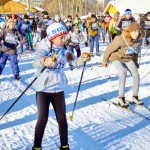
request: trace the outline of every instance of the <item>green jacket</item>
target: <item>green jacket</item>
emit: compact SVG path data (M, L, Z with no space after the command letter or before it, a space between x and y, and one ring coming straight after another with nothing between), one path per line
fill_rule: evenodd
M116 22L113 18L110 22L109 27L109 31L113 33L113 34L117 34L117 30L115 30L115 26Z

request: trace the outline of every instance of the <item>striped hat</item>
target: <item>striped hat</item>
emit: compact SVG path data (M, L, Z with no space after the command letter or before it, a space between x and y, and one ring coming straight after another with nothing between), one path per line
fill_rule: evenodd
M48 27L46 31L47 31L47 36L49 41L50 41L62 35L67 34L67 30L65 26L61 23L54 23L49 26Z

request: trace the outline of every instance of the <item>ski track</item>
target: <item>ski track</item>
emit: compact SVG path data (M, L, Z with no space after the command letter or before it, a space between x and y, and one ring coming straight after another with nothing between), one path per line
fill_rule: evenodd
M95 66L91 69L90 67L85 70L76 107L72 122L68 119L69 135L69 142L71 150L150 150L150 122L131 113L116 107L103 101L103 98L114 101L117 101L118 89L118 78L116 70L110 62L109 68L105 68L101 66ZM27 146L31 148L34 138L34 133L37 117L37 112L34 87L30 87L30 88L15 105L5 117L0 121L0 150L25 150ZM18 82L13 79L12 71L10 67L10 62L8 61L0 78L0 115L1 117L4 113L31 82L36 71L32 66L35 55L35 51L31 54L25 54L19 57L19 62L20 74L22 79ZM66 88L65 92L67 112L67 118L71 115L82 70L82 68L71 71L68 64L64 70L69 82L69 88ZM50 106L50 113L49 118L43 139L43 145L42 143L43 150L57 150L56 142L59 146L59 140L58 127L55 115L51 105ZM150 98L149 94L150 86L150 74L143 79L141 81L140 91L139 96L148 108L150 108ZM150 63L149 59L150 51L144 54L148 48L143 48L141 63L139 70L140 77L142 77L150 71L148 67ZM103 54L106 48L107 44L103 45L100 41L100 50L101 57L94 56L87 64L87 66L97 65L102 63ZM126 96L128 100L132 100L132 76L127 72L126 91ZM150 112L149 112L142 108L132 106L134 110L145 116L150 117ZM89 51L89 47L85 47L83 43L81 43L81 51ZM109 81L108 77L113 77Z

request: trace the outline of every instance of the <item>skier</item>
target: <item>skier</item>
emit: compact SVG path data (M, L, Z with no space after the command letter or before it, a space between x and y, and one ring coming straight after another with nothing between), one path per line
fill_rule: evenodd
M143 40L143 44L145 41L145 46L146 46L150 45L150 41L149 37L150 39L150 12L147 12L144 16L143 18L142 16L140 23L142 34ZM149 41L147 40L149 39Z
M99 27L99 38L102 39L104 44L105 42L104 30L105 26L105 17L104 17L102 12L100 12L100 14L98 18L98 21L101 22L102 25ZM101 37L102 37L103 38L101 38Z
M93 53L94 43L94 39L96 43L96 55L99 56L100 56L99 51L99 42L98 27L103 25L101 24L103 23L101 23L97 20L96 15L92 14L91 16L91 20L89 21L88 22L87 28L89 29L90 41L90 51L92 58L94 56Z
M17 26L18 20L16 16L15 13L12 13L11 18L12 19L13 19Z
M68 41L70 50L74 53L74 49L73 51L74 47L77 53L77 57L80 57L81 53L80 46L79 47L80 41L81 41L85 43L85 46L89 46L88 45L83 36L81 32L80 30L79 32L79 25L78 24L74 24L73 26L73 30L69 32L69 33L66 37L66 41Z
M92 13L90 11L88 14L88 17L84 20L83 25L84 28L86 28L87 37L88 45L90 45L89 34L89 30L87 26L89 21L91 20L91 17Z
M74 20L73 23L74 24L78 24L79 22L79 20L78 15L76 15Z
M114 13L113 19L110 21L109 28L109 32L111 33L112 41L114 39L117 34L117 30L114 29L116 28L114 28L119 16L119 14L118 13Z
M5 29L6 25L6 23L5 22L1 22L0 25L0 29L3 30Z
M10 18L9 14L8 16L7 14L5 17L5 22L7 25L7 22Z
M123 30L127 27L133 22L136 22L135 18L132 16L132 13L130 9L126 9L124 15L120 17L119 18L115 26L115 28L117 31L117 35L121 35Z
M16 48L18 44L18 40L24 40L24 39L23 35L19 33L20 32L15 29L15 23L13 19L10 19L7 23L8 28L6 28L0 32L0 41L4 41L2 43L1 53L0 62L0 76L2 72L4 67L5 67L8 57L10 58L10 61L13 72L13 74L16 80L20 80L19 74L19 70L17 58L17 50Z
M68 32L72 30L73 25L72 21L72 17L69 15L68 14L67 22L65 24L67 28Z
M110 12L106 12L105 19L104 18L105 22L105 24L104 35L106 37L107 32L108 34L109 43L111 43L111 34L109 30L109 25L112 18L109 13Z
M41 39L40 36L40 29L38 28L39 18L38 13L35 13L34 16L36 26L35 27L35 32L33 33L34 35L34 42L33 47L37 46L37 44L40 40Z
M64 92L64 88L67 84L67 80L64 73L64 69L67 61L70 62L72 61L72 64L76 66L81 66L83 65L85 61L89 61L90 57L85 53L83 53L80 57L75 59L71 51L67 50L64 48L65 38L65 34L67 34L67 31L65 27L60 23L52 23L47 29L47 37L42 40L39 45L37 49L37 54L35 59L33 63L34 68L42 70L41 69L46 66L47 68L38 78L35 82L33 86L35 87L37 92L36 94L36 98L38 114L38 120L35 129L34 144L32 148L32 150L41 150L41 145L44 132L46 124L47 124L49 111L49 106L51 102L54 109L59 127L60 141L61 143L60 150L69 150L68 139L68 129L66 115L66 110ZM56 58L56 60L53 59Z
M28 15L24 15L24 20L21 20L16 27L16 28L21 34L25 36L25 42L24 43L26 47L27 52L30 53L32 53L30 51L28 38L27 34L29 30L32 34L32 29L29 21L28 20ZM19 44L21 45L21 53L23 53L23 43Z
M139 67L137 62L138 58L138 52L142 43L140 32L139 30L140 30L139 26L137 23L133 22L123 31L122 35L118 36L116 36L114 40L108 46L104 54L103 61L103 66L106 67L107 67L109 63L108 64L109 59L109 57L119 74L119 93L118 104L122 107L128 107L128 105L126 102L124 94L125 84L126 77L127 73L126 72L126 68L132 74L133 80L133 102L139 105L140 105L144 104L139 100L138 96L139 90L139 74L137 68Z
M79 18L79 22L78 23L79 27L79 31L83 32L84 30L82 23L81 18Z
M41 30L41 40L47 36L46 31L46 30L48 26L48 22L50 19L48 15L48 12L47 11L43 11L43 18L42 16L39 22L38 26Z
M30 10L29 15L28 21L30 22L30 27L31 25L32 32L28 31L27 36L28 34L28 38L29 44L31 48L31 50L34 50L33 45L33 35L35 34L37 27L34 17L34 13L31 11Z

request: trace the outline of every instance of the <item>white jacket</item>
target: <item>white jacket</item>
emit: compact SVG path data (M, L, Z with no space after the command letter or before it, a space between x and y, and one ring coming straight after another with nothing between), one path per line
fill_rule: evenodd
M72 62L72 65L77 67L85 65L84 64L84 63L81 58L82 57L76 58L75 57L69 49L65 50L67 49L61 47L57 47L54 45L53 44L52 53L51 57L55 56L57 57L56 64L57 62L57 66L53 68L48 67L38 78L34 83L33 86L38 92L41 91L51 93L56 93L64 90L68 82L64 72L64 68L65 68L67 61L68 63L66 54L67 52L71 53L74 59ZM49 56L50 48L50 43L47 38L44 38L40 43L37 49L37 52L36 57L33 63L33 67L36 69L40 69L40 70L44 67L45 67L42 63L42 61L43 57L48 56Z

